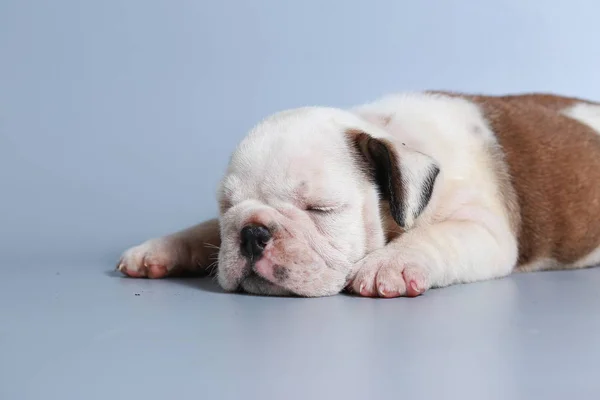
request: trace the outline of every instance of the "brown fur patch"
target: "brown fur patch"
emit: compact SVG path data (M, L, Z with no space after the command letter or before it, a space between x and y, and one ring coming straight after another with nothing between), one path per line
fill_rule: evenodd
M509 167L506 160L505 155L500 145L496 144L488 146L488 153L491 159L491 167L494 169L496 176L498 188L498 194L502 199L509 217L509 225L512 233L517 237L519 236L521 225L521 216L518 198L516 191L513 185Z
M502 96L488 96L449 94L471 100L481 107L502 148L508 169L499 174L503 193L509 193L512 185L516 194L518 205L508 201L507 206L512 215L518 211L520 218L513 216L513 222L518 222L519 266L545 260L555 260L539 268L555 268L557 263L565 268L593 251L600 243L600 136L591 128L562 114L565 109L577 103L596 104L589 101L546 94L533 94ZM502 160L495 164L501 170Z
M388 243L401 235L405 232L396 222L393 218L391 214L388 202L382 201L380 203L380 207L382 219L383 228L385 235L386 243Z
M166 237L177 249L177 255L176 268L174 274L178 270L182 273L206 273L208 267L215 264L221 242L219 224L218 219L212 219Z

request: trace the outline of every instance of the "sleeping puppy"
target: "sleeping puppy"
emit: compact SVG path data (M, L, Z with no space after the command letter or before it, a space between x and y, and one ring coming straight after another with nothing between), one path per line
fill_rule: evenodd
M204 273L217 258L217 280L225 291L242 290L253 294L274 295L328 296L347 289L363 296L377 297L418 296L430 288L502 277L514 271L531 271L563 268L572 269L592 266L600 262L600 105L583 100L549 95L481 96L436 92L396 94L350 110L314 107L289 110L274 115L259 123L237 147L218 191L220 217L166 237L150 240L125 252L116 268L130 277L160 278L184 272Z

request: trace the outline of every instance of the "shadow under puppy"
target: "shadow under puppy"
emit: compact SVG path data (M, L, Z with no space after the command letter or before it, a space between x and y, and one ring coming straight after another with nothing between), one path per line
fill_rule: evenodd
M392 95L349 110L319 107L309 107L280 112L259 123L236 148L218 191L220 217L171 235L148 241L124 252L117 269L131 277L161 278L183 272L204 273L218 256L217 278L224 290L270 295L327 296L347 288L360 295L385 297L416 296L430 288L502 277L516 271L589 267L600 261L600 105L588 101L545 94L501 96L479 96L453 93L427 92Z

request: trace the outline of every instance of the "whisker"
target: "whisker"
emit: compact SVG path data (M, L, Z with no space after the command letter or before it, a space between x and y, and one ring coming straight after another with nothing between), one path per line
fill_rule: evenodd
M210 243L205 242L204 245L205 247L214 249L219 250L220 250L220 246L215 245Z
M207 270L209 274L212 274L215 270L218 264L217 260L206 267L206 271Z

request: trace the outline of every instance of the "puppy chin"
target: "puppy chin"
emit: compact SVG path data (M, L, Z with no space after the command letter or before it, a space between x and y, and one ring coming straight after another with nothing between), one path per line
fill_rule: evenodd
M285 289L270 282L256 273L252 272L241 283L241 288L245 291L249 293L258 295L277 296L294 296L295 294Z
M228 257L219 264L220 268L217 277L219 284L225 291L230 292L243 291L251 294L273 296L295 296L293 292L271 282L264 277L259 275L251 266L248 261L239 255L237 255L232 258Z

